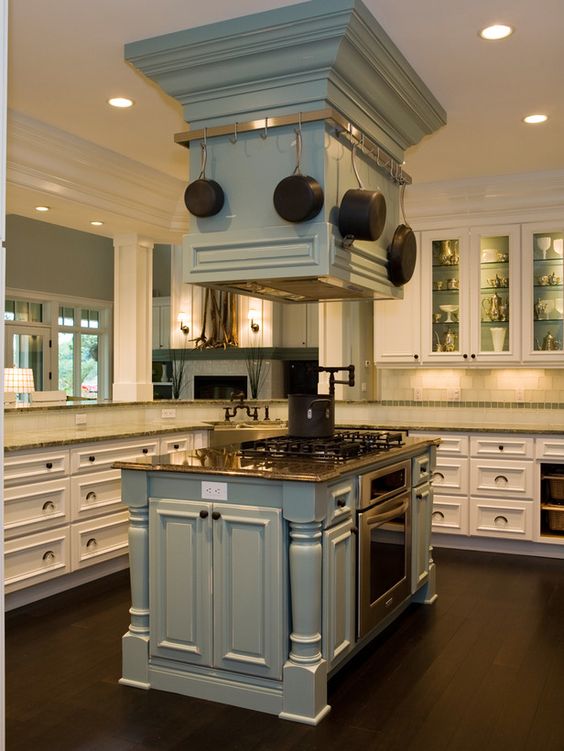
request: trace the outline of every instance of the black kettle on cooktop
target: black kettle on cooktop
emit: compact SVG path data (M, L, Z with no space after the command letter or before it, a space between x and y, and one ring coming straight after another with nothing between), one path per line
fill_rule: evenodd
M334 408L334 402L335 384L343 384L354 387L355 382L354 375L355 369L353 364L341 367L316 367L317 373L324 372L329 373L329 394L288 394L288 433L290 437L311 438L320 438L331 437L334 432L335 421ZM336 380L335 373L344 372L349 374L347 380Z

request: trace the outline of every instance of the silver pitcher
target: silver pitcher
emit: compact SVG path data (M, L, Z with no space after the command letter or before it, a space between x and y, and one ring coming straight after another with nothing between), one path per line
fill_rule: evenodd
M502 298L495 292L492 296L483 298L482 303L482 307L487 318L492 321L496 321L501 320L500 306L502 302Z

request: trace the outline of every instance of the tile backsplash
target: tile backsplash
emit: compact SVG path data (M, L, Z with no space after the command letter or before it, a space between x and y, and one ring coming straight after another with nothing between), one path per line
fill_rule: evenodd
M507 407L564 408L564 370L552 369L466 369L432 368L426 369L381 369L378 374L379 396L381 403L410 403L430 406L429 403L472 407L477 406Z

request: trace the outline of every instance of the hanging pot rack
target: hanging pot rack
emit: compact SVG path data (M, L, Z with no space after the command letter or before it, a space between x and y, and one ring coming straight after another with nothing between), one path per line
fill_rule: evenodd
M262 138L267 138L269 130L285 126L314 122L324 121L335 129L336 138L344 137L352 144L356 146L386 174L390 180L399 185L412 184L412 179L403 169L403 165L396 160L384 149L371 139L333 108L317 110L229 124L221 125L177 133L174 137L175 142L189 149L191 141L229 135L231 143L236 144L239 134L247 132L259 131Z

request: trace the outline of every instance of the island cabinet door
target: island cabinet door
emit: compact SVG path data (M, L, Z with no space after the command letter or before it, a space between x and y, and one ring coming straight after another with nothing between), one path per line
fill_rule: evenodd
M164 500L151 501L150 518L150 573L151 655L207 666L212 665L212 546L211 542L212 526L212 504L203 502Z
M282 672L284 632L282 594L285 575L282 559L282 523L280 510L218 503L213 505L214 609L214 667L279 680Z
M355 641L355 581L356 539L353 519L348 520L325 531L323 535L323 609L322 632L322 653L328 664L328 671L336 666L353 648Z
M430 552L431 517L433 504L432 489L429 484L418 486L412 490L412 593L425 583L429 575Z

